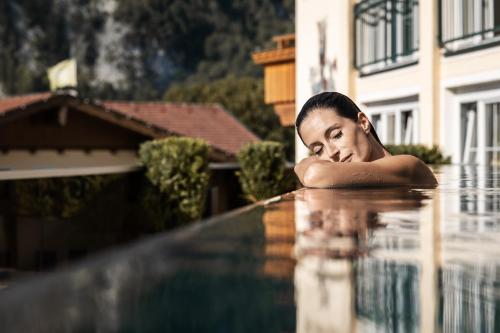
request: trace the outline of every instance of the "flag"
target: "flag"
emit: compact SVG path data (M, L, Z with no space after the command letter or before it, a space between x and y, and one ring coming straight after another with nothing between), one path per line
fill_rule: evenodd
M50 86L51 91L55 91L59 88L65 88L70 87L77 88L77 64L75 59L67 59L51 67L47 70Z

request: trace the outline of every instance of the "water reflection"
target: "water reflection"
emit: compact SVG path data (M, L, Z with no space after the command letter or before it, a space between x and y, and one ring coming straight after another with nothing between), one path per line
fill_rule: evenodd
M0 332L32 331L37 332L71 331L134 332L157 331L306 332L500 332L500 256L499 171L491 168L446 166L435 170L441 185L436 189L388 188L320 190L307 189L297 191L269 204L258 205L173 233L160 236L124 250L94 259L74 267L0 291Z
M389 240L393 238L394 219L390 214L419 209L428 196L421 192L405 188L391 188L393 189L345 190L332 190L306 189L297 193L297 235L295 252L298 260L295 272L295 279L298 313L297 332L351 332L359 330L373 329L386 332L399 331L410 332L418 330L419 325L418 288L418 266L393 261L382 258L371 257L371 252L388 245L393 249L395 244ZM399 221L400 228L410 230L415 229L415 221ZM409 242L411 248L415 242Z
M466 166L461 168L443 170L441 175L447 180L441 191L440 218L441 216L440 239L439 274L438 281L439 299L438 326L444 332L500 332L500 326L500 214L500 169L481 166ZM453 188L456 182L460 184L459 192ZM443 172L452 173L445 176Z

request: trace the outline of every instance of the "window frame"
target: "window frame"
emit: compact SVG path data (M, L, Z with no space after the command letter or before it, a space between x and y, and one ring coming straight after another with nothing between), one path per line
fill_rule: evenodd
M381 115L381 133L377 132L378 135L383 144L396 144L394 145L404 144L402 136L402 116L403 112L410 111L412 112L412 128L411 142L408 144L417 144L419 139L419 114L418 101L411 101L413 102L408 102L389 104L378 106L366 107L366 113L372 123L373 116L377 115ZM387 131L388 129L388 115L395 114L395 134L394 143L387 143L388 135Z
M353 46L354 50L353 65L359 72L360 76L364 76L379 73L385 71L413 65L418 63L420 14L419 9L419 0L363 0L355 4L353 8ZM368 12L376 8L385 14L368 23L367 18L363 19L363 15L373 16ZM402 3L409 6L405 8L408 12L403 13L399 11Z
M438 13L439 25L438 42L443 51L444 56L451 56L494 46L500 44L500 16L495 19L495 1L500 7L500 1L496 0L466 0L469 8L465 8L463 1L459 3L454 0L439 0L438 5ZM496 20L499 24L495 25ZM473 10L469 13L472 8Z
M461 94L454 96L454 105L453 109L455 114L455 118L452 122L453 127L457 129L457 133L453 136L455 139L454 150L456 157L457 155L456 161L461 164L476 165L486 165L487 154L486 143L486 104L496 103L500 103L500 88L495 89ZM466 133L462 133L461 128L461 118L462 104L476 103L476 115L477 113L475 128L475 133L477 140L476 156L473 162L463 163L463 151L462 142Z

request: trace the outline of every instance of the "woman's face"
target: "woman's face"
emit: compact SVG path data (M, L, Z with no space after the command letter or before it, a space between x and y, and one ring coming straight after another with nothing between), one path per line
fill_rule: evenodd
M373 149L372 145L373 143L369 140L370 124L366 116L362 112L358 113L358 119L356 122L348 118L341 117L334 110L321 108L312 111L302 122L299 129L302 138L305 144L313 154L317 156L321 159L336 162L363 162L370 161Z

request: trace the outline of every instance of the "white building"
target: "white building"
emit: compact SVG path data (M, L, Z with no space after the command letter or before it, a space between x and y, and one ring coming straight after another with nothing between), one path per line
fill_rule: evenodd
M296 113L305 101L317 92L335 90L350 96L370 118L382 141L387 144L418 143L429 145L438 144L446 155L451 155L453 163L500 164L500 0L361 0L296 0ZM306 157L307 151L298 138L296 144L296 160Z

